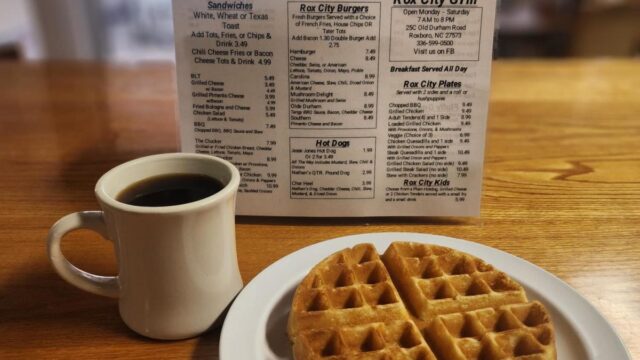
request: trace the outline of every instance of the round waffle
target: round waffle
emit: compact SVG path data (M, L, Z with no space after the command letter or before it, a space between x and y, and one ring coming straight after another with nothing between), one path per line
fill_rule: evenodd
M418 243L394 242L381 257L372 244L361 244L331 255L315 266L303 280L294 294L288 326L289 337L292 342L295 359L377 359L381 360L402 359L427 360L443 359L470 360L510 359L531 360L556 359L554 330L549 314L540 302L529 302L521 286L505 274L475 257L449 248Z

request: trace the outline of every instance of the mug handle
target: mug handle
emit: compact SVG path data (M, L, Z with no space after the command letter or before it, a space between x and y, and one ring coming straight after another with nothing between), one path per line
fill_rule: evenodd
M119 297L119 284L117 276L102 276L89 273L78 268L69 262L62 253L60 246L62 238L70 231L83 228L95 231L103 237L108 240L107 230L102 211L84 211L66 215L56 222L51 228L48 235L48 255L54 268L61 277L71 284L79 288L94 294L115 298Z

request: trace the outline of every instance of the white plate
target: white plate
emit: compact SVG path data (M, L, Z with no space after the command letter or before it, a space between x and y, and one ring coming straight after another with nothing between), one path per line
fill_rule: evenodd
M612 327L590 303L557 277L524 260L499 250L476 243L447 237L413 233L370 233L333 239L301 249L279 260L258 274L239 294L229 311L223 326L220 342L220 360L257 359L292 359L286 328L289 309L294 290L312 266L332 253L359 243L373 243L381 254L390 243L398 240L418 242L447 246L476 256L506 272L524 287L530 299L542 301L551 314L557 333L556 342L559 360L619 360L632 359Z

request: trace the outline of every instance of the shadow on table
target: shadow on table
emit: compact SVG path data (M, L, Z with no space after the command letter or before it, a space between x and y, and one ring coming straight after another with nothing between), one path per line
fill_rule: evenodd
M194 359L219 359L219 342L223 323L229 310L235 299L225 308L225 309L208 331L198 337L191 358Z
M443 217L367 217L357 218L335 217L312 218L310 217L271 217L249 216L236 216L236 223L241 224L270 225L290 225L323 226L357 226L380 225L431 225L440 226L463 225L477 225L481 222L481 218Z
M31 263L21 268L0 286L0 318L3 325L15 329L23 329L15 333L24 334L28 332L30 336L19 339L20 346L29 347L48 342L55 344L58 338L73 334L75 343L93 343L108 332L123 337L140 339L140 337L128 329L119 316L117 300L89 294L68 284L57 275L45 260Z
M219 341L221 333L221 325L217 325L202 335L198 337L196 342L195 347L191 356L192 359L219 359Z
M0 330L0 334L21 349L29 349L58 346L62 343L68 343L71 335L73 345L96 349L96 343L108 338L119 338L131 343L151 345L153 347L144 347L145 351L162 351L175 345L176 341L159 341L146 338L130 330L120 318L117 300L87 293L68 284L57 275L46 261L34 261L19 270L0 286L0 328L13 329L8 332ZM219 340L223 321L226 315L226 311L209 331L197 338L183 341L189 342L196 341L192 355L193 359L219 359Z

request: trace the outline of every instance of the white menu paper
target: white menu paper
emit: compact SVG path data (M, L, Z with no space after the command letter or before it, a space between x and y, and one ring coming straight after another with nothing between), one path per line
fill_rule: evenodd
M237 213L243 215L288 216L475 216L479 213L496 5L496 0L283 1L279 0L225 1L173 0L177 66L178 104L182 150L213 155L229 160L239 168L242 179L238 194Z

